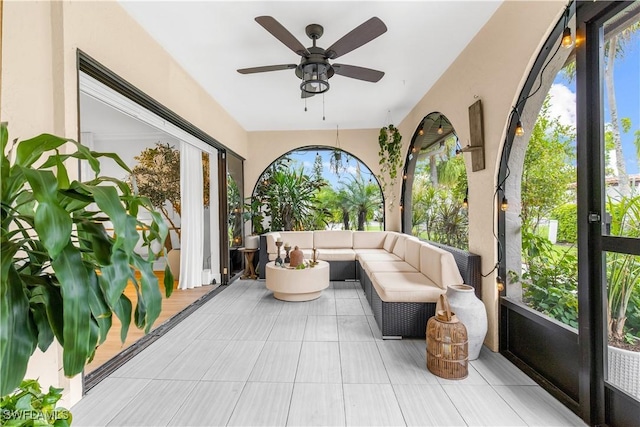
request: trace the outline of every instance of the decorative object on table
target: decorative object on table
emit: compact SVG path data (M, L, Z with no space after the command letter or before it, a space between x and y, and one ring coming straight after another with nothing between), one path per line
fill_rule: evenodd
M284 262L285 264L289 264L290 262L290 255L291 247L289 243L288 242L284 244L285 254L286 252Z
M257 235L247 235L244 240L246 249L258 249L259 247L259 236Z
M468 375L468 343L466 327L459 320L451 310L446 295L441 295L436 307L436 315L430 318L427 323L426 335L427 347L427 367L433 374L446 379L465 379Z
M446 294L451 310L455 313L460 322L464 324L467 330L469 353L468 351L469 360L473 360L478 359L488 327L486 310L482 301L475 296L475 289L467 285L462 284L448 286Z
M304 259L304 255L302 251L300 250L298 246L295 246L294 250L290 252L290 267L296 268L299 265L303 263Z
M281 257L281 248L283 245L283 243L279 237L275 243L277 247L277 256L275 262L276 265L278 265L282 266L283 264L283 260Z
M312 250L312 262L315 264L317 264L317 260L318 252L316 248L314 247Z

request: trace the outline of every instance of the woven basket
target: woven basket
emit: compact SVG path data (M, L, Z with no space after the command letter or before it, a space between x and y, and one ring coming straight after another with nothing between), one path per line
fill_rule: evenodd
M426 333L427 349L427 367L430 372L442 378L449 379L465 379L468 375L468 340L466 328L457 318L451 310L446 296L441 295L436 308L436 315L430 318L427 323Z

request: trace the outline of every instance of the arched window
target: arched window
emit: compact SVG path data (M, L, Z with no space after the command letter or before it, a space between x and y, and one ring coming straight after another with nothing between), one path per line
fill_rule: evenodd
M312 146L293 150L278 158L263 171L254 188L251 200L247 203L252 219L254 233L279 230L349 229L358 230L384 230L384 201L380 185L376 177L367 166L353 155L338 148Z
M463 249L468 249L467 182L466 170L455 131L448 119L442 113L434 112L424 117L415 132L405 164L402 198L403 216L403 231L426 240L434 241Z

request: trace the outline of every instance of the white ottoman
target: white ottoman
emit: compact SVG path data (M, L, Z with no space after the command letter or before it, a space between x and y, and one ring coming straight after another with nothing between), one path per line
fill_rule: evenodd
M307 301L319 298L323 290L329 286L330 269L328 263L324 261L318 261L318 265L312 268L308 267L300 270L284 268L277 266L272 262L267 263L265 268L266 278L266 287L273 292L275 298L280 300L289 301Z

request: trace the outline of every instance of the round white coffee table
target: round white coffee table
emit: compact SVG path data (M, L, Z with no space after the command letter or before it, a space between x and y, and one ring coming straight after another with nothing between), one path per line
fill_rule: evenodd
M312 268L308 267L304 269L292 269L275 266L274 262L267 263L265 268L266 278L266 287L273 292L275 298L284 301L307 301L319 298L323 290L329 286L330 269L328 263L324 261L318 261L318 264Z

